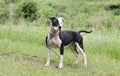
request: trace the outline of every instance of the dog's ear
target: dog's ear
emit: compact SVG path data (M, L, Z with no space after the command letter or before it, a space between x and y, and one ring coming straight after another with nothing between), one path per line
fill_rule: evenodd
M62 18L62 22L64 22L64 17L60 17Z
M60 22L62 22L63 24L64 20L64 17L59 17L58 20L59 18Z

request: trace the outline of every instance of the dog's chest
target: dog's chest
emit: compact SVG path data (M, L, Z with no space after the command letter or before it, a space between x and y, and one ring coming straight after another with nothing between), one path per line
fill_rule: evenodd
M52 47L60 47L61 45L61 41L59 37L60 36L56 36L52 37L54 36L49 36L48 39L48 45Z

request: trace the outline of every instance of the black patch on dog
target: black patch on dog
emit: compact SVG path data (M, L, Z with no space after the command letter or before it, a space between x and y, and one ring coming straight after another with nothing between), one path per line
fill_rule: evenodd
M59 22L57 18L53 17L51 18L50 19L52 23L52 26L56 26L55 27L59 26Z

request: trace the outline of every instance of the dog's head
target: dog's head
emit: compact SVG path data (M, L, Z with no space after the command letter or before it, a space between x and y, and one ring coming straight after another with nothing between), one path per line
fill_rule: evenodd
M64 21L62 17L57 18L53 17L50 18L51 22L51 25L50 25L52 29L57 31L60 30L61 30L62 25Z

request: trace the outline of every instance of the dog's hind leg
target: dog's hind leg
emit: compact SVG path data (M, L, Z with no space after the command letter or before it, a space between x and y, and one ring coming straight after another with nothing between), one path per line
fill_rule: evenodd
M85 66L87 69L87 63L86 54L84 53L83 44L77 43L76 44L80 51L83 56Z
M47 47L47 63L46 61L45 66L49 66L50 64L50 53L51 49Z
M76 48L76 46L74 42L71 42L70 45L69 45L71 50L75 55L77 59L76 58L75 64L78 64L80 56Z

